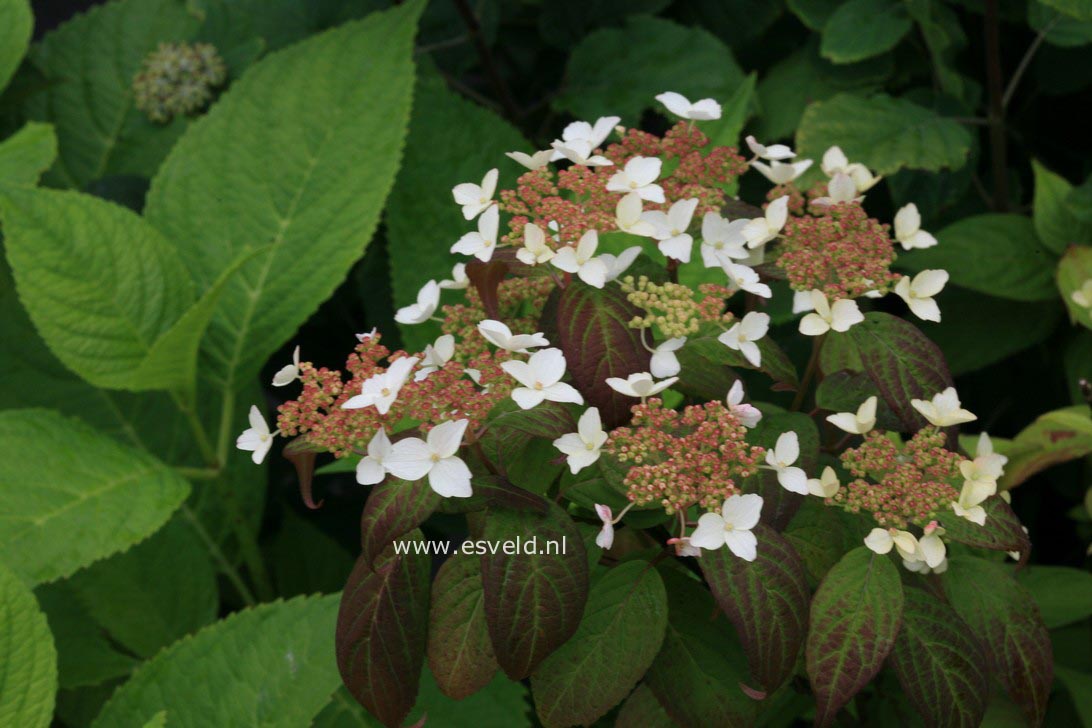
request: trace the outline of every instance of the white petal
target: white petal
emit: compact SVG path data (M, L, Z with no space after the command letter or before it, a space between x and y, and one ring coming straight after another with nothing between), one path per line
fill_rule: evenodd
M459 457L449 457L437 461L428 474L429 484L432 490L443 497L468 497L472 495L471 478L471 472L467 466Z
M725 544L734 555L747 561L754 561L757 556L757 539L751 531L747 530L735 530L726 532L724 538Z
M797 434L791 430L780 434L775 446L775 450L777 461L782 465L786 466L795 463L800 454L799 441Z
M758 524L763 504L763 498L756 494L737 494L726 499L722 506L722 516L725 521L731 523L736 530L751 530Z
M926 321L937 322L941 322L941 313L938 305L934 299L930 298L913 298L907 302L912 313L919 318Z
M693 242L693 237L686 233L669 238L658 243L658 248L666 257L674 259L684 263L688 263L691 257Z
M690 537L690 543L699 548L711 550L722 547L725 543L726 533L724 519L717 513L705 513L699 518L697 527Z
M799 326L800 333L809 336L818 336L827 333L830 328L829 323L816 313L809 313L801 319Z
M890 533L886 529L880 528L874 528L864 540L865 545L876 554L884 555L888 553L892 550L894 543Z
M676 92L665 92L654 97L659 101L670 111L676 115L687 119L690 111L691 104L687 98Z
M606 282L608 269L606 264L601 260L597 258L593 258L582 265L578 273L580 279L589 285L596 288L603 288Z
M547 400L563 403L568 403L583 404L584 400L580 392L567 383L560 382L549 386L542 390L544 395Z
M358 463L356 469L356 479L359 484L366 485L372 485L377 484L383 481L386 475L386 471L383 465L379 462L370 457L364 457Z
M801 468L795 467L788 467L778 471L778 481L786 490L803 495L808 493L807 477L805 473Z
M432 452L442 458L451 457L457 452L460 446L469 421L465 419L442 422L430 430L427 437L427 442Z
M545 393L541 390L519 387L512 391L512 399L519 405L521 409L528 410L542 403L546 398Z
M432 451L424 441L418 438L412 437L403 439L394 444L390 455L385 459L384 464L388 472L400 479L411 481L415 481L425 476L434 464L431 459Z

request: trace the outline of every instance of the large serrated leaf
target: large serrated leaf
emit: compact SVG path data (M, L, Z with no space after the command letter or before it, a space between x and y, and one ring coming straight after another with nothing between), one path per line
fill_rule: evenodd
M359 558L346 584L338 614L336 637L337 664L343 682L353 696L384 724L392 728L399 726L414 705L425 654L429 614L430 572L430 555L415 549L426 544L420 531L415 531L388 547L374 569L364 557ZM399 545L407 547L406 553L400 554L396 550Z
M131 679L116 691L93 724L94 728L127 728L144 724L165 709L168 725L177 728L204 728L211 725L253 725L293 727L307 724L321 710L338 684L332 636L337 606L337 595L273 602L236 613L169 647L135 671Z
M132 546L158 530L189 494L189 484L153 456L117 443L84 424L46 410L10 410L0 414L0 560L10 564L27 582L40 583L67 576L81 567Z
M429 485L426 479L410 482L389 478L385 482L375 485L366 502L361 521L362 557L372 567L391 542L415 529L423 523L440 504L441 498Z
M904 3L899 0L849 0L836 9L823 26L821 52L824 57L836 63L852 63L873 57L892 49L910 31L912 24Z
M1092 213L1080 206L1072 185L1062 177L1049 170L1037 160L1033 159L1034 191L1032 218L1036 232L1042 244L1057 254L1061 254L1072 244L1092 244Z
M57 688L57 655L48 623L33 594L16 574L0 563L0 664L3 668L0 672L0 725L24 728L44 728L50 725Z
M469 554L459 554L448 560L440 569L436 577L429 621L428 662L440 690L446 695L458 701L469 696L488 685L499 667L491 644L485 619L483 586L479 560Z
M1027 591L1011 577L1006 566L971 557L953 557L943 577L943 583L951 603L985 648L992 676L1001 682L1009 696L1020 706L1026 720L1033 725L1042 725L1052 681L1052 651L1050 638L1035 601Z
M418 0L323 33L272 55L251 67L201 120L193 124L164 163L153 182L146 208L147 219L173 240L199 288L207 289L240 254L270 246L270 250L246 264L227 286L209 329L204 370L219 387L231 389L256 374L263 361L330 295L369 242L398 165L409 112L413 70L411 51L417 18L424 4Z
M1031 543L1019 519L1011 507L999 496L993 496L984 501L982 505L986 513L986 522L982 526L949 513L944 516L944 525L947 531L946 536L951 541L989 550L1021 553L1021 563L1026 562L1031 549Z
M10 137L0 142L0 184L32 185L36 183L41 173L51 165L57 154L57 140L51 125L31 122ZM5 0L0 0L1 6Z
M899 573L891 558L877 555L862 546L848 553L825 577L812 601L809 631L806 648L807 673L817 701L816 726L828 726L833 722L839 710L879 672L893 647L899 630L904 599Z
M579 532L570 517L552 502L545 516L533 512L496 509L488 512L483 539L498 546L521 539L521 546L535 553L486 553L481 556L481 563L488 630L498 662L510 678L518 680L529 676L546 657L571 637L580 623L588 593L588 568L585 550ZM537 539L532 547L527 541L531 538Z
M1092 453L1092 418L1087 405L1079 405L1044 413L1021 431L1003 451L1010 459L999 482L1001 489L1006 490L1013 488L1044 469Z
M950 605L922 588L906 588L904 592L903 622L889 660L905 693L929 726L950 726L964 728L975 728L981 724L989 694L989 684L985 670L985 655L979 641Z
M655 569L646 562L637 560L624 563L610 570L594 583L588 597L584 618L573 637L542 662L532 676L531 685L538 715L546 725L590 725L623 700L652 663L662 643L668 616L667 599L662 580Z
M752 676L770 693L780 687L793 673L806 634L810 594L803 561L788 540L768 526L760 525L755 531L758 539L757 558L752 563L740 559L724 548L703 553L699 563L717 603L735 626L745 647Z

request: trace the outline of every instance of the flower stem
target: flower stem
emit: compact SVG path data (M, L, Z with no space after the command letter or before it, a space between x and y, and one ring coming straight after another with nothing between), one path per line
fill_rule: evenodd
M792 411L799 411L803 404L812 382L817 373L820 357L821 348L826 338L826 333L814 338L813 342L812 351L803 378L797 391L790 409Z

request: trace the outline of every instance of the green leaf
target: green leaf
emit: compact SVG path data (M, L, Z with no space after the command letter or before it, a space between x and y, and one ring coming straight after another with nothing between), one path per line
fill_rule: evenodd
M463 182L478 182L490 168L499 168L499 188L514 187L516 178L526 170L503 154L512 151L530 152L531 146L515 128L491 111L480 107L448 89L445 82L430 65L419 73L413 101L414 110L406 143L405 157L390 195L385 216L394 302L398 306L413 304L420 288L429 280L450 279L455 257L449 253L450 246L475 225L466 221L451 196L451 188ZM425 324L416 326L401 326L403 339L410 350L421 350L440 333L437 325Z
M1092 1L1088 0L1042 0L1043 3L1055 9L1064 14L1082 21L1092 21Z
M849 518L844 511L826 506L819 498L805 498L803 504L785 530L783 534L803 561L811 585L817 586L843 555L858 545L860 541L855 540L849 522Z
M722 117L718 120L708 122L701 130L709 137L709 146L721 146L736 147L740 146L741 132L751 114L756 100L757 73L753 72L745 77L730 96L722 100Z
M149 191L146 218L173 240L199 288L207 289L239 255L269 246L270 251L251 259L227 285L208 332L206 370L212 382L229 391L255 375L262 364L333 291L368 244L399 163L412 90L412 42L422 3L418 0L345 25L274 54L251 67L201 120L193 124L162 166Z
M496 509L488 512L482 539L497 544L520 539L520 546L535 552L507 554L501 551L481 555L481 565L488 630L498 662L510 679L519 680L530 675L546 657L570 638L580 623L588 593L588 569L585 549L575 525L568 515L552 502L548 514L542 515L533 512ZM534 548L530 548L529 537L536 540Z
M831 146L839 145L851 160L862 162L878 174L887 175L904 168L935 171L946 168L957 169L963 166L971 149L971 134L956 121L941 116L936 112L907 100L880 94L869 97L844 93L830 99L814 103L805 111L796 135L796 143L800 156L818 158Z
M1092 574L1085 570L1066 567L1035 564L1017 572L1017 581L1030 592L1040 609L1044 622L1048 628L1052 629L1085 619L1092 614Z
M1054 253L1062 255L1071 244L1092 244L1092 214L1079 206L1078 195L1071 184L1059 175L1050 171L1037 160L1032 159L1034 177L1034 193L1032 217L1036 233L1043 244Z
M434 586L435 595L430 608L428 651L429 666L441 691L450 698L460 700L477 692L489 684L499 667L491 644L485 619L483 585L479 560L468 554L459 554L446 561L437 574Z
M489 414L488 423L490 431L516 432L539 438L555 439L564 434L576 431L577 421L571 408L565 404L547 401L529 410L521 409L511 398L507 398L493 407Z
M1030 0L1027 5L1027 22L1032 29L1043 34L1045 41L1050 44L1065 48L1070 48L1082 46L1092 43L1092 20L1086 20L1082 21L1059 13L1045 4L1042 0Z
M1052 651L1048 632L1032 596L1010 576L1006 566L971 557L955 557L950 560L949 568L943 575L942 580L950 602L980 640L986 651L992 675L1001 682L1009 696L1020 706L1026 720L1033 725L1041 726L1052 681Z
M189 484L152 456L117 443L84 424L45 410L11 410L0 413L0 523L0 559L14 566L21 577L32 583L48 582L71 574L81 567L128 548L157 531L189 494Z
M418 690L419 678L424 661L429 616L430 556L413 548L427 543L419 530L390 545L374 569L364 557L359 558L346 584L338 614L336 636L337 665L344 683L352 695L385 725L395 727L400 725L414 704ZM404 555L396 552L400 544L408 549Z
M20 63L30 43L34 24L34 19L30 4L27 0L0 0L0 92L4 89Z
M877 416L877 427L886 430L897 430L900 426L897 416L882 398L878 389L864 372L837 371L824 377L817 388L815 396L816 406L830 412L853 412L870 396L878 397Z
M753 562L744 561L724 548L702 553L699 564L718 604L736 628L744 645L752 676L771 694L793 674L806 632L810 595L803 561L787 539L766 525L761 525L755 530L758 538L757 557Z
M145 57L161 43L190 40L198 29L198 20L183 0L122 0L97 6L73 18L45 36L30 52L30 62L48 80L44 90L28 99L27 112L31 119L51 122L56 128L61 156L46 178L53 185L83 189L91 182L110 175L136 175L150 178L188 123L180 118L165 126L150 122L134 105L131 85Z
M372 568L392 541L414 530L426 520L440 504L442 498L430 487L426 479L410 482L389 478L384 482L373 486L365 505L361 521L362 557Z
M935 344L911 323L886 313L868 312L864 321L843 334L831 334L825 342L821 355L821 369L826 374L844 370L861 371L867 374L885 402L896 414L905 432L913 432L924 426L925 420L910 404L911 399L928 399L952 385L952 379L942 353Z
M57 655L47 621L30 589L22 582L19 576L0 563L0 665L5 666L0 672L0 724L22 728L46 727L50 725L57 688Z
M599 116L619 115L626 126L636 125L643 110L650 108L671 116L653 97L670 89L687 96L691 101L711 97L721 102L728 101L744 81L744 75L728 47L707 31L696 27L685 27L668 20L644 16L627 18L624 27L598 30L587 35L569 56L563 88L553 102L554 110L571 113L578 118L594 121Z
M314 519L299 515L286 506L283 510L283 521L280 529L266 550L267 560L271 567L278 594L286 597L318 593L332 593L340 591L346 576L352 569L354 561L348 550L315 524Z
M99 685L111 679L127 675L138 663L136 659L117 650L101 625L97 623L80 601L78 596L69 583L64 581L40 586L34 591L40 606L48 621L50 631L57 646L57 663L59 684L62 689Z
M968 520L951 515L945 515L944 524L947 529L947 538L951 541L989 550L1021 553L1021 562L1026 562L1031 547L1031 543L1019 519L1008 504L999 496L994 496L981 503L986 513L986 522L982 527Z
M545 725L591 725L625 698L645 673L661 647L668 619L667 598L661 578L648 562L636 560L624 563L608 571L594 583L588 597L584 618L573 637L543 661L532 676L531 686L538 714Z
M821 52L824 57L836 63L850 63L874 57L894 48L912 27L905 4L896 0L849 0L832 13L822 29L822 39Z
M909 0L906 4L907 10L918 26L931 56L932 65L941 89L947 95L957 99L966 99L968 94L967 83L954 67L954 56L966 46L967 39L958 16L940 0Z
M148 539L129 550L77 572L69 582L94 619L108 631L115 641L134 653L149 658L164 647L214 621L219 607L219 595L215 574L202 541L186 522L177 517Z
M925 719L927 725L978 727L986 711L989 688L988 674L984 670L986 659L980 642L952 607L932 593L920 588L906 588L904 592L903 622L889 660L907 697Z
M993 296L1021 301L1038 301L1053 298L1056 294L1051 280L1056 258L1040 243L1031 220L1020 215L991 213L964 218L937 232L938 245L899 258L898 267L915 271L927 269L946 269L953 284ZM940 299L942 310L944 298L942 292Z
M1084 726L1092 722L1092 677L1089 673L1071 669L1060 665L1055 668L1055 675L1068 691L1079 716Z
M614 725L619 727L626 726L642 726L642 728L675 728L676 724L670 718L646 684L640 683L622 705Z
M1092 279L1092 247L1074 246L1067 250L1059 262L1057 270L1057 287L1065 304L1072 322L1078 323L1087 328L1092 328L1092 307L1084 306L1074 300L1073 294L1082 290L1085 283Z
M999 482L1000 488L1006 490L1013 488L1044 469L1092 453L1092 422L1087 405L1079 405L1043 414L1018 434L1004 452L1009 458L1004 474Z
M731 367L758 370L766 374L778 384L791 388L798 386L799 380L795 366L778 344L770 337L765 337L757 342L761 356L761 363L757 368L752 364L738 351L729 348L712 336L703 336L688 343L681 352L692 350L691 356L695 353L711 362Z
M806 26L811 30L822 31L829 19L844 0L787 0L787 5L790 11Z
M862 545L848 553L825 577L812 601L810 624L806 648L807 673L817 701L816 726L831 725L839 710L877 674L894 645L901 621L904 598L898 570L889 557L876 555Z
M141 726L166 709L169 726L247 725L288 726L306 725L321 710L338 683L330 635L333 631L338 597L334 595L272 602L236 613L167 648L139 668L130 679L116 691L93 724L97 728Z
M39 177L53 162L57 153L57 140L51 125L30 122L10 137L0 142L0 184L33 185L37 183ZM0 0L1 7L6 0Z

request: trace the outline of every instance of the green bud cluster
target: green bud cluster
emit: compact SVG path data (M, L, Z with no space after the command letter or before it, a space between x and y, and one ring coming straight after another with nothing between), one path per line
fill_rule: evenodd
M161 43L157 49L145 58L141 72L134 77L133 86L136 106L153 122L166 123L176 116L195 113L205 107L213 99L213 90L225 83L227 76L227 68L216 50L211 44Z

